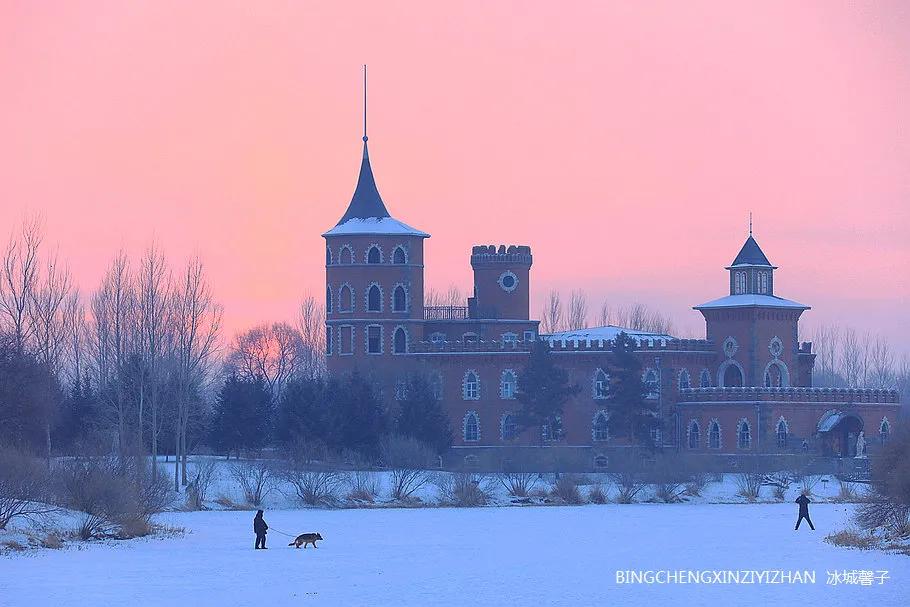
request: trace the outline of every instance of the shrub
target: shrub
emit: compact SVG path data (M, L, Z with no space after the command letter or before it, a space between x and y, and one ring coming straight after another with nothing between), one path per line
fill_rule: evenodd
M374 473L367 471L353 471L346 475L345 481L349 488L347 496L348 501L373 503L379 493L379 485Z
M838 479L839 485L839 489L838 500L846 502L851 502L856 500L857 494L855 484L843 479Z
M97 458L79 458L62 463L56 472L58 499L63 506L82 513L78 534L83 539L113 534L116 527L136 527L143 523L148 525L152 516L161 511L170 503L167 478L160 474L153 480L150 468L143 457L101 457Z
M51 532L46 535L41 541L41 545L46 548L53 549L58 549L62 547L63 543L57 533Z
M231 476L240 487L247 503L258 508L275 487L274 470L272 464L265 461L255 460L235 464L230 471Z
M578 480L574 475L568 474L560 474L551 490L550 495L559 499L567 504L582 504L583 500L579 490Z
M9 522L16 517L32 519L41 517L55 510L53 505L46 503L52 500L49 489L49 481L46 467L38 460L11 450L2 450L0 454L0 530L5 529Z
M208 494L217 477L217 465L215 461L211 460L205 460L196 462L194 474L187 487L187 508L193 510L201 510L206 509L205 504L208 498Z
M738 494L750 501L754 501L758 499L760 495L760 490L765 477L761 474L756 472L745 472L734 475L735 480L738 490Z
M603 504L608 503L608 496L602 484L596 483L589 488L588 499L591 503L598 504Z
M703 472L694 472L689 475L689 478L684 485L684 494L693 497L700 497L710 480L710 474Z
M786 491L789 489L792 479L791 473L787 472L776 472L769 475L764 479L766 483L773 487L773 492L774 498L780 501L784 500L786 496Z
M420 489L435 478L435 474L431 469L436 456L433 450L413 438L392 435L386 438L381 445L382 462L390 470L391 484L391 497L396 500L404 501L409 499Z
M344 480L343 475L337 471L325 470L316 470L295 466L290 466L282 472L283 478L292 485L298 498L305 504L311 506L334 506L337 502L337 493Z
M824 541L836 546L866 550L874 548L878 545L878 541L872 534L862 534L856 531L850 530L843 530L828 535L824 539Z
M489 480L481 474L463 472L451 474L442 474L437 477L436 484L440 493L441 501L450 505L465 507L481 506L487 504L490 498Z
M497 475L497 479L510 496L523 498L528 497L536 484L539 476L537 473L523 472L504 472Z
M857 510L856 521L863 529L884 528L889 534L900 537L910 536L910 430L905 426L899 429L886 445L877 459L872 464L872 486L864 502Z

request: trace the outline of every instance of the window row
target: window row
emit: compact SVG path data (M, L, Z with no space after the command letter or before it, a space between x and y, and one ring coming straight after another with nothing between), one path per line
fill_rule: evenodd
M512 332L505 332L500 335L500 342L504 344L517 344L519 340L519 334ZM449 341L446 333L437 331L432 333L428 337L428 341L435 344L447 343ZM475 332L464 332L460 337L460 341L464 343L471 343L480 341L480 336ZM536 332L532 330L525 330L522 335L523 342L536 341Z
M749 274L745 271L736 271L733 276L734 282L734 294L744 294L750 292L761 294L770 294L770 271L765 271L753 272L751 290L749 284Z
M463 375L462 388L462 396L463 400L479 400L481 396L481 382L479 373L473 369L468 371ZM506 369L501 372L499 382L499 397L502 399L514 399L517 392L517 373L511 369Z
M712 419L708 424L707 435L703 437L700 423L694 419L689 422L687 429L686 444L689 449L698 449L701 445L700 441L704 438L708 449L720 450L723 446L721 427L718 419ZM751 424L746 418L742 418L736 425L736 449L749 450L752 445L752 433ZM789 427L782 416L778 424L778 446L786 446L789 431Z
M343 284L338 291L338 299L336 307L331 286L326 287L326 313L350 313L355 311L355 299L354 290L347 284ZM408 286L403 283L397 283L391 292L389 304L392 312L408 312L410 308ZM383 312L383 296L382 287L377 283L371 283L364 293L364 311L369 312Z
M481 428L480 417L476 411L468 411L462 421L462 437L464 442L477 442L481 440ZM610 440L609 417L607 411L601 410L596 413L592 421L591 430L592 441L602 442ZM516 414L506 413L500 417L499 422L498 434L501 441L508 442L515 440L520 432ZM540 426L541 437L544 442L551 442L561 440L564 434L561 416L557 416Z
M326 355L353 355L356 350L356 327L352 325L342 325L337 327L337 333L333 326L326 326ZM368 325L363 329L364 352L368 354L383 354L385 350L384 333L384 327L380 325ZM409 335L406 328L399 326L392 331L390 347L393 354L404 354L408 352Z
M326 249L326 265L354 265L356 257L353 247L348 244L341 246L336 256L333 255L332 251L328 246ZM386 261L382 248L379 244L371 244L364 252L363 259L363 263L370 264L380 264ZM392 250L392 254L388 258L388 263L399 265L404 265L408 263L408 257L407 248L403 245L398 245Z

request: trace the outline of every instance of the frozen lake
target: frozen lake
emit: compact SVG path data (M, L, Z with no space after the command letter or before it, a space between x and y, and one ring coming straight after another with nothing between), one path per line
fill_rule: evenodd
M44 550L0 558L0 606L94 606L211 605L221 607L251 605L652 605L655 601L679 600L686 604L778 605L834 601L838 604L906 605L910 597L910 557L837 548L823 542L824 535L845 525L850 506L818 503L811 512L818 531L793 530L797 508L791 504L733 505L663 505L641 504L564 507L452 508L266 511L266 519L272 529L294 534L318 530L325 537L318 550L288 548L289 538L270 531L268 551L253 551L252 512L168 513L161 520L188 529L186 537L98 544L61 550ZM814 570L815 584L741 585L672 584L616 584L616 570L681 570ZM882 585L828 585L828 570L887 570L889 578Z

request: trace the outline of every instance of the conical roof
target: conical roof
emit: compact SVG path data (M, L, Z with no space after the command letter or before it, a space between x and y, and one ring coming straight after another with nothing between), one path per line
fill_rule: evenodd
M772 267L772 265L752 235L751 233L731 265L732 266L751 265Z
M345 213L336 225L340 225L353 218L362 219L375 218L380 219L390 216L378 191L373 174L370 162L366 137L364 137L363 154L357 185L353 196Z

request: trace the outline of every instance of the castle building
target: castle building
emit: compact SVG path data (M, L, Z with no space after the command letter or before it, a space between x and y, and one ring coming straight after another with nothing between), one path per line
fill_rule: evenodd
M391 216L377 189L364 136L362 163L354 196L337 225L323 234L326 242L326 297L327 369L331 375L358 371L371 379L390 408L403 396L410 375L424 373L450 415L455 437L454 457L470 462L483 457L494 466L503 453L546 446L592 466L605 465L609 453L628 444L610 436L607 406L612 340L623 330L634 338L649 394L661 421L651 437L663 450L732 456L809 452L834 457L854 457L860 432L870 453L887 441L899 410L898 392L885 390L816 388L811 382L814 357L811 343L799 342L799 318L810 307L775 295L774 267L751 234L729 267L729 295L695 306L706 321L706 339L678 339L672 336L607 326L541 335L529 312L531 256L530 246L474 245L470 257L474 278L473 293L462 306L424 306L424 244L429 235ZM581 390L564 408L560 432L546 427L519 432L514 419L518 406L515 396L534 340L548 339L553 357Z

